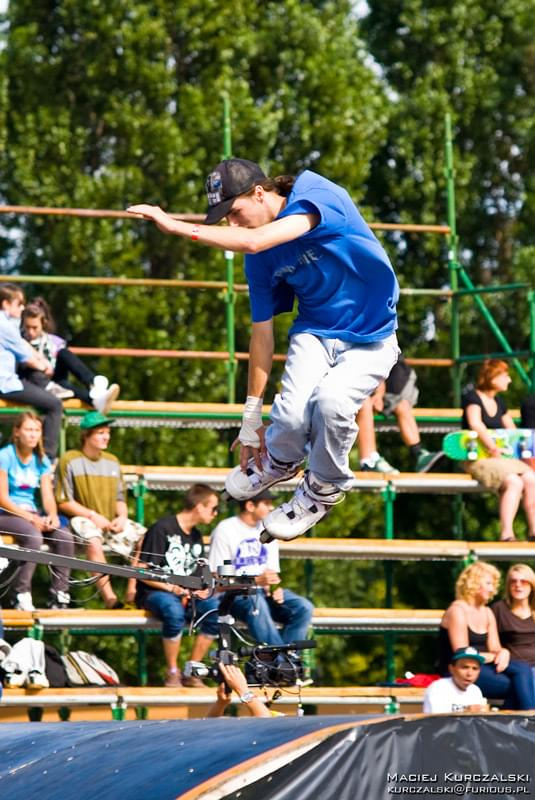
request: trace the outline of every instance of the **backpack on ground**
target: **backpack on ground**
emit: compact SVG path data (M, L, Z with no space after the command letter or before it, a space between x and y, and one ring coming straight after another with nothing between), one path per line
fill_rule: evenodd
M59 688L69 687L69 683L65 667L61 656L57 649L51 645L45 643L45 658L46 676L49 682L50 687Z
M70 686L116 686L120 685L120 680L118 674L102 659L92 654L80 650L69 652L68 654L61 656L62 661L66 671L68 680Z

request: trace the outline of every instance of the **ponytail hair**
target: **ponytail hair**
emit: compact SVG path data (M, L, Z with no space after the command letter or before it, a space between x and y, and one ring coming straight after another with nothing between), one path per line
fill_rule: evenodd
M272 191L284 197L288 197L292 190L296 179L295 176L287 175L282 175L274 178L267 178L260 184L265 191Z
M45 299L39 296L35 298L25 308L22 315L22 322L24 323L25 319L38 317L41 321L42 326L44 331L48 333L54 333L56 329L56 325L49 306Z

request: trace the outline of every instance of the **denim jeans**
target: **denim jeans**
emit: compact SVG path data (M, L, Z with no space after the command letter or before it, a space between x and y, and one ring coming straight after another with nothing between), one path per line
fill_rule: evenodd
M245 623L251 634L257 642L273 645L280 645L307 638L307 632L310 625L313 609L312 602L284 588L284 602L279 604L260 590L254 596L236 596L230 608L230 613L237 619ZM277 628L276 623L282 624L282 631Z
M156 617L162 621L162 637L169 639L177 639L182 633L185 626L192 619L193 605L191 599L184 608L181 598L169 592L161 590L153 590L144 598L144 607ZM195 599L195 612L196 618L201 618L207 612L213 612L204 617L196 631L215 638L218 634L217 613L219 605L218 600L214 597L203 600Z
M535 691L531 668L526 662L511 660L507 669L497 674L494 664L483 664L476 684L487 699L504 699L503 708L509 710L529 710L535 708Z
M323 482L332 484L343 490L351 487L353 479L348 457L358 432L355 416L363 402L389 374L399 355L396 336L393 334L385 340L365 345L358 345L336 339L323 338L307 333L298 333L291 337L280 393L275 397L271 415L272 424L266 430L266 440L268 452L279 462L301 462L308 455L308 466L313 476Z

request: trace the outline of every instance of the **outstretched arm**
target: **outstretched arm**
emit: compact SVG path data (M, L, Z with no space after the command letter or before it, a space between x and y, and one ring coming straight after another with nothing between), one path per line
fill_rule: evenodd
M154 222L163 232L180 236L220 249L252 254L264 251L280 244L299 238L317 225L320 216L312 214L297 214L278 219L256 228L236 226L197 225L173 218L159 207L146 204L137 204L127 208L128 212Z

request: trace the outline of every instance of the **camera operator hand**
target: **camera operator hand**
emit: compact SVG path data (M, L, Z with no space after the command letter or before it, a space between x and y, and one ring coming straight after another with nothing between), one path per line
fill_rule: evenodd
M272 570L265 570L264 572L254 577L257 585L264 588L268 588L273 585L279 584L281 580L280 575L276 572Z
M207 588L202 590L190 591L189 594L194 597L200 599L205 599L209 598L212 594L212 589Z
M282 587L277 587L273 589L272 589L270 597L277 603L282 604L284 601L284 591Z
M227 665L220 662L219 667L221 674L224 678L225 682L219 685L217 692L217 700L211 708L207 715L211 717L217 716L221 716L230 702L230 695L226 693L226 687L228 687L236 692L252 716L259 717L272 717L271 712L266 708L264 704L249 688L245 676L239 667L235 665Z

